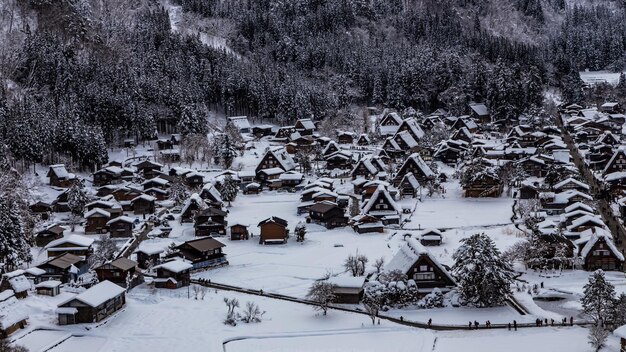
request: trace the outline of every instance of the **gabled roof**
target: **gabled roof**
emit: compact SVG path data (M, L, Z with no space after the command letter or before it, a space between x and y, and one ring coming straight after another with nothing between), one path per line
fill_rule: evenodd
M418 122L415 118L409 118L404 120L400 127L401 129L405 124L409 129L410 134L414 137L414 139L418 140L424 137L425 134Z
M54 165L50 165L47 177L49 177L51 173L52 173L58 177L56 178L63 179L67 179L72 177L73 175L69 173L66 169L64 164L58 164Z
M304 129L309 130L313 130L315 129L315 125L311 119L309 118L304 118L306 119L301 119L297 120L296 124L300 124Z
M91 211L87 212L84 216L85 218L89 218L94 216L98 216L105 217L109 218L111 215L110 213L100 208L93 208Z
M50 242L45 248L51 248L56 247L60 245L66 244L71 244L77 247L88 247L92 245L95 239L79 235L73 234L72 235L59 239Z
M105 268L103 267L110 266L125 271L129 270L137 266L137 262L134 261L124 257L120 257L120 258L114 260L108 263L104 264L97 268L95 269Z
M470 109L479 116L486 116L490 114L486 105L481 103L475 103L469 105Z
M568 178L558 183L553 187L556 189L560 189L565 186L569 184L573 184L584 189L589 190L589 186L586 184L582 182L571 177Z
M405 181L409 183L414 189L416 189L420 187L420 184L413 174L414 173L410 172L405 174L401 181L401 184L405 182Z
M571 212L578 209L581 209L589 212L592 213L594 212L594 209L590 206L580 202L576 202L568 206L564 209L566 213Z
M184 271L189 270L193 267L193 265L181 259L175 259L153 267L153 269L156 269L161 268L173 273L179 273Z
M53 258L39 265L40 266L47 264L64 270L83 260L82 258L69 253L65 253L61 255Z
M205 251L221 248L227 246L219 241L211 237L205 237L187 241L178 247L185 245L189 246L196 250L200 252L207 252Z
M617 248L613 242L611 236L604 231L597 231L594 233L592 233L585 245L580 252L580 256L584 259L587 257L595 245L599 240L603 240L607 245L609 249L618 260L624 261L624 256Z
M400 169L401 171L408 164L406 163L414 162L424 175L426 177L430 177L435 176L433 172L423 160L419 154L417 153L413 153L407 158Z
M266 219L260 222L259 222L258 226L265 225L263 224L270 223L275 223L280 225L286 227L288 226L288 222L285 220L275 216L273 216L271 217Z
M406 274L417 261L420 257L424 256L428 257L433 264L440 270L441 274L446 276L452 283L456 282L452 276L426 248L419 243L420 242L410 236L390 261L385 267L385 271L389 272L391 271L398 270Z
M126 289L107 280L105 280L95 285L83 292L64 302L58 305L59 307L73 300L77 300L91 307L95 307L99 306L107 301L116 297L124 293Z
M584 224L589 222L594 224L594 226L605 228L606 226L600 217L595 215L584 215L574 220L570 226L567 226L567 230L571 231L580 226Z
M615 160L620 154L626 156L626 146L620 146L615 152L607 163L603 171L603 173L606 173Z
M401 213L402 211L401 207L396 203L387 190L383 185L379 185L375 192L373 193L371 198L363 205L362 213L365 214L369 213L376 203L377 199L381 197L386 198L391 207L398 213Z
M240 130L243 129L250 129L250 124L248 120L247 116L234 116L232 117L228 117L229 122L232 123L234 127Z
M295 168L295 163L292 158L287 152L285 148L281 147L277 148L275 148L267 152L273 154L280 166L284 171L289 171Z
M123 222L130 223L130 224L134 223L134 219L128 216L120 216L110 220L106 223L106 225L110 225L117 222Z

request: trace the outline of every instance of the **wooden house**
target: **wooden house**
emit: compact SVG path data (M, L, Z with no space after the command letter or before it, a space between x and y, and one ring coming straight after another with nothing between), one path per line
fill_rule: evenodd
M30 205L29 204L29 208L32 213L39 216L42 220L48 220L49 218L50 213L52 213L54 209L53 204L41 201L39 201Z
M131 288L140 282L135 277L138 263L132 260L122 257L95 268L96 273L99 281L103 281L107 280L125 288Z
M381 220L385 225L392 224L399 224L402 210L392 197L386 188L382 185L378 185L376 190L369 199L362 205L361 214L373 216Z
M246 225L238 224L234 224L230 226L230 239L233 240L247 240L249 239L249 235L248 226Z
M312 120L308 118L304 118L306 119L301 119L297 120L294 126L295 130L304 136L305 135L313 135L314 130L315 132L316 127Z
M385 272L398 271L406 275L410 279L414 280L416 284L418 293L425 295L431 292L436 288L444 292L448 291L457 285L455 280L445 267L437 261L436 257L432 254L414 238L409 237L390 261L384 268Z
M421 183L425 183L429 181L434 179L435 175L432 171L428 166L417 153L413 153L405 160L401 167L396 174L394 181L395 184L399 184L407 173L412 173L416 180Z
M51 258L66 253L72 254L81 257L85 258L85 259L91 255L93 251L92 246L95 239L79 235L74 234L51 242L45 247L48 257Z
M355 135L353 132L339 131L338 130L337 136L337 140L339 144L353 144L354 142Z
M322 156L326 157L341 150L338 145L335 141L330 141L322 150Z
M133 213L137 215L149 214L153 214L155 212L156 204L156 198L152 196L145 194L141 194L131 200L130 203Z
M241 133L251 133L252 131L251 126L248 120L247 116L234 116L232 117L228 117L227 120L227 125L229 125Z
M45 273L40 275L40 280L56 280L65 283L76 280L79 274L87 269L84 258L68 253L64 253L56 257L50 259L43 263L36 267L45 271Z
M469 105L469 107L470 117L482 123L488 123L492 122L492 120L488 109L486 105L481 103L474 103Z
M626 170L626 147L621 147L616 150L611 158L606 165L603 171L603 175L605 175L616 172L622 172Z
M357 145L362 146L366 146L371 144L371 141L368 135L366 134L362 134L358 137L357 141Z
M353 180L359 178L370 179L380 178L381 174L386 176L386 167L384 163L380 157L367 156L359 160L352 170L350 174Z
M503 185L498 175L490 169L485 169L485 172L482 172L476 175L463 186L465 197L472 197L476 198L483 197L499 197L501 194L503 189Z
M144 178L149 179L155 178L160 175L163 165L149 160L144 160L134 165L138 173L143 174Z
M403 120L397 112L386 112L378 123L378 128L380 135L385 136L390 135L394 135L397 131Z
M403 197L409 196L414 198L420 194L421 185L417 179L412 172L409 172L404 175L399 183L398 188L400 192L400 196Z
M94 208L85 214L86 223L85 228L85 233L88 234L107 233L107 223L111 218L111 213L100 208Z
M51 165L47 174L46 177L48 177L50 182L49 183L50 185L55 187L66 188L70 187L73 183L77 181L77 179L75 175L68 172L63 164L58 164L56 165Z
M423 130L418 121L414 118L408 118L403 120L399 127L395 135L397 135L403 132L407 132L411 136L413 140L417 142L423 138L425 134Z
M207 203L213 206L220 208L222 207L223 203L220 192L217 189L214 184L210 183L206 183L203 187L199 195L201 199L202 199Z
M211 207L197 211L194 219L194 224L195 236L224 236L226 233L226 227L227 223L225 219L227 215L226 212L216 208Z
M257 225L260 227L260 231L259 244L286 243L289 235L288 222L278 217L273 216L269 218L262 221Z
M568 190L576 190L582 192L589 192L590 188L587 184L571 177L559 182L553 186L554 190L558 192L562 192Z
M108 166L97 171L93 175L93 185L97 187L103 186L107 185L118 184L126 180L131 179L134 175L133 170L123 168L116 166Z
M266 153L257 166L255 170L258 180L265 181L269 179L275 174L276 179L280 173L290 171L295 169L295 163L292 158L287 152L286 149L281 147L282 148L277 148L271 149ZM273 170L275 169L279 169L283 172L273 173L268 173L268 170ZM262 173L263 169L266 172Z
M384 233L384 226L381 220L376 217L368 215L359 215L354 217L349 221L354 231L360 234L367 233Z
M164 178L158 177L154 177L150 179L148 179L141 184L143 188L144 191L148 189L155 188L165 190L170 187L170 181Z
M344 170L348 169L352 169L352 162L353 160L352 153L348 151L339 151L329 155L325 157L326 165L326 170L340 169Z
M272 135L273 131L272 130L272 126L270 125L258 125L260 126L256 126L252 127L252 133L253 133L255 137L260 138Z
M150 267L155 264L159 263L161 254L165 251L162 246L152 244L144 240L134 252L138 267L142 269L146 269Z
M617 336L620 340L620 348L619 352L626 352L626 325L624 325L617 328L617 329L613 331L613 334Z
M180 221L182 223L191 223L194 219L197 212L203 209L207 208L207 206L203 199L195 192L184 204L181 210Z
M583 261L583 268L588 271L593 271L600 269L607 271L621 271L623 268L624 260L624 256L621 252L615 245L609 233L605 231L597 231L596 233L592 234L580 249L579 255Z
M184 181L187 186L193 189L194 188L199 188L203 187L204 183L204 176L198 172L192 171L184 175Z
M314 204L308 208L309 212L308 220L313 223L320 224L329 229L346 226L348 222L348 218L345 216L344 209L340 208L336 203L326 201L322 201Z
M182 287L190 286L191 278L190 273L193 267L192 263L179 259L174 259L154 267L158 276L153 280L155 287L159 288L176 289Z
M49 243L54 240L62 238L65 231L65 228L57 224L53 224L39 231L35 235L35 242L38 247L45 247Z
M133 235L134 219L127 216L121 216L110 220L105 224L108 226L110 237L118 238L119 237L121 238L132 237Z
M198 269L223 265L227 265L226 255L222 249L225 245L221 242L211 237L204 237L193 240L190 240L176 247L177 251L176 255L183 258L192 264L192 269Z
M122 308L125 304L125 297L126 289L115 284L109 281L102 281L83 292L64 302L58 305L57 311L59 325L63 325L98 322L108 317Z

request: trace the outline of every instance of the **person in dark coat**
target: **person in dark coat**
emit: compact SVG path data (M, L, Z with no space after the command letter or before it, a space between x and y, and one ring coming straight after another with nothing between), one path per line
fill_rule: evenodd
M514 325L514 330L517 331L517 323L515 319L513 323Z

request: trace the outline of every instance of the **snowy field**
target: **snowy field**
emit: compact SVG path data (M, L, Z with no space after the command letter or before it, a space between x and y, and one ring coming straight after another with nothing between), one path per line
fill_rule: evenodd
M615 86L619 83L620 72L615 73L608 71L584 71L579 73L581 79L584 83L594 85L592 84L606 83Z
M453 352L466 351L499 352L503 351L512 352L551 352L559 350L571 352L586 352L590 350L586 340L586 330L581 328L565 329L548 328L536 330L520 330L516 332L502 331L471 331L430 333L399 329L401 331L375 331L364 333L355 333L351 334L341 333L325 335L323 339L318 336L306 336L252 339L232 342L227 345L226 352L256 351L261 352L271 351L276 352L296 351L309 352L326 351L375 352L379 351L416 352ZM613 339L609 341L614 349L617 339Z

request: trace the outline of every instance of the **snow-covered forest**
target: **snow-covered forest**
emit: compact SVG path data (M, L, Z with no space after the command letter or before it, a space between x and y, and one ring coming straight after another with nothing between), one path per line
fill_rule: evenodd
M0 105L0 130L15 156L29 162L47 160L60 150L87 167L106 162L105 147L128 136L149 136L160 123L177 123L187 114L205 114L209 110L252 115L278 122L293 122L297 117L350 119L354 105L382 105L395 108L411 107L429 112L444 106L454 113L461 113L469 101L486 101L497 116L504 119L541 108L543 88L549 85L571 89L577 70L622 67L624 60L626 22L622 2L601 1L569 5L565 0L447 1L376 0L324 1L312 0L259 2L234 0L176 0L167 5L181 4L188 22L223 39L237 56L202 45L200 37L174 33L164 6L158 1L8 0L0 4L2 36L0 75L3 81ZM503 28L512 26L520 29L509 34Z

